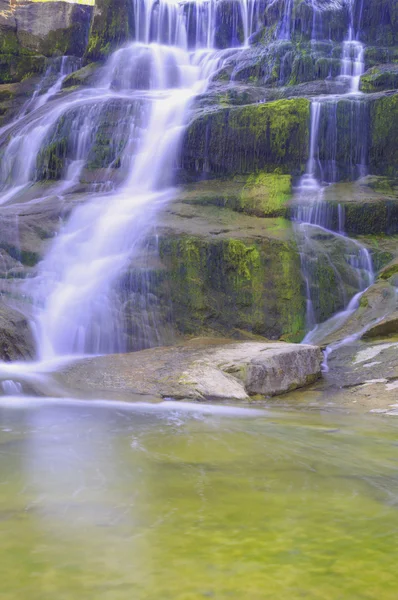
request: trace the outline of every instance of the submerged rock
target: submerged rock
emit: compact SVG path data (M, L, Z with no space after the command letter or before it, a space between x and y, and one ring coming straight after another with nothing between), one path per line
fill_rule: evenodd
M229 399L246 400L252 395L274 396L299 388L314 382L320 377L322 354L319 348L314 346L280 343L238 342L204 339L193 340L186 344L168 348L157 348L129 354L84 359L64 369L59 376L61 383L73 389L88 393L99 392L128 396L132 394L143 394L158 397L170 397L178 399L217 400Z

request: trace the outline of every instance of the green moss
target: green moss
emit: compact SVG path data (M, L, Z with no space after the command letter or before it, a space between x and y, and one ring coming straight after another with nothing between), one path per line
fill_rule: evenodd
M369 153L370 165L374 173L394 176L398 176L398 94L386 95L375 100L371 105L371 129L370 133L371 141Z
M353 202L343 203L345 218L345 231L349 234L374 234L385 233L391 235L398 232L398 202L393 200L362 202Z
M164 281L172 298L177 329L187 335L211 330L230 335L235 331L244 331L276 339L282 336L287 339L298 340L303 336L305 312L299 257L294 244L276 241L253 242L235 239L215 240L192 236L170 236L160 239L160 254L167 271Z
M7 54L0 54L0 84L20 82L29 77L43 73L46 65L46 60L44 56L38 55L27 55L23 54L19 55Z
M368 93L377 92L383 90L392 90L398 88L398 65L387 65L383 66L374 67L368 71L361 77L360 86L361 91Z
M383 280L387 280L391 277L397 274L398 274L398 263L391 264L393 265L388 266L380 273L379 278Z
M86 57L95 60L103 60L107 58L113 49L126 41L130 36L133 25L132 22L133 18L130 4L128 0L98 0L93 19L86 51Z
M267 216L271 217L286 216L287 210L287 202L291 197L292 192L291 185L291 176L275 173L265 173L263 172L250 175L243 189L241 196L241 207L242 211L248 214L253 214L257 216Z
M38 155L37 164L39 165L40 179L48 179L55 180L60 179L64 171L65 161L67 153L67 139L63 137L64 138L57 139L43 148Z
M99 65L94 63L90 63L84 67L74 72L69 75L64 79L62 87L67 89L74 88L78 86L90 86L92 83Z
M272 172L279 167L284 174L303 173L308 152L309 122L309 100L302 98L296 98L291 100L280 100L268 103L222 109L196 119L188 129L185 137L182 158L185 169L192 173L196 172L234 175L241 173L250 173L259 171Z

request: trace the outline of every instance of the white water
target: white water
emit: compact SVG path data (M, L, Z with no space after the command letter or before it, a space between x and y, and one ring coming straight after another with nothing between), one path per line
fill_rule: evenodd
M350 23L349 24L348 35L346 39L343 43L342 52L342 61L341 76L348 78L350 85L349 93L358 95L360 82L360 78L365 69L364 58L364 45L358 40L358 32L362 15L363 0L361 0L359 11L359 15L357 27L355 28L354 18L355 0L348 0L349 14Z
M306 171L299 183L297 190L297 206L295 210L295 218L298 222L297 231L304 241L300 256L306 292L306 321L307 333L302 343L314 343L336 330L348 319L359 306L359 300L365 291L374 281L372 260L368 250L357 241L346 238L344 232L344 208L339 204L337 210L338 232L333 230L334 208L324 201L325 177L319 156L320 132L320 124L322 116L322 108L328 104L333 108L340 99L359 92L360 77L364 71L364 46L358 41L354 26L354 1L349 0L349 11L350 17L348 33L342 48L341 75L349 81L349 89L345 95L326 97L311 101L309 158L307 162ZM357 278L356 286L359 291L350 300L344 309L320 325L316 321L314 306L311 291L310 263L316 258L316 250L311 238L314 227L335 236L346 240L347 262L352 266ZM360 164L356 165L358 176L365 176L366 170L363 144L360 149ZM336 168L333 160L329 170L332 174L332 182L336 180ZM314 10L313 34L316 28L316 11ZM330 259L330 263L339 279L338 272ZM362 1L359 13L359 23L362 15ZM346 293L341 281L342 293Z
M33 297L39 357L46 360L71 354L119 352L127 349L125 317L116 285L121 275L127 272L135 253L139 252L159 209L173 197L172 176L178 149L192 99L206 88L207 81L230 51L214 50L217 15L216 0L198 0L190 6L196 26L194 35L188 29L182 6L175 0L134 0L137 28L135 42L115 52L111 57L97 86L71 95L66 99L53 98L61 88L66 73L62 69L58 80L42 95L36 94L23 126L17 129L4 154L0 175L4 187L0 203L10 201L17 193L35 181L38 155L51 138L61 118L72 113L69 160L55 193L62 195L80 180L98 129L101 115L111 101L126 102L125 114L113 136L122 138L127 132L128 141L120 156L123 183L107 180L103 187L112 192L96 196L91 202L77 208L54 242L40 268L37 278L27 284L26 291ZM301 181L302 194L319 197L322 193L318 144L321 102L313 101L311 108L311 131L310 154L306 172ZM240 0L238 16L242 23L243 35L242 46L246 46L256 27L259 4L253 0ZM351 52L349 61L343 51L342 75L352 78L357 77L355 65L364 57ZM300 218L308 224L322 225L325 221L322 211L314 204L309 215ZM364 269L361 257L354 252L353 257L359 276ZM312 311L309 282L306 278L308 311ZM313 36L316 39L316 17L314 13ZM292 4L289 0L286 5L291 13ZM290 17L287 31L286 36L290 35ZM354 47L354 40L346 39Z
M22 186L32 180L36 157L45 139L49 139L56 123L74 108L78 109L71 126L72 159L57 192L62 192L78 180L90 150L101 113L111 99L125 102L127 107L120 134L128 138L120 159L124 182L113 192L100 195L75 209L41 264L36 279L27 283L27 292L33 297L35 329L40 360L72 354L121 352L128 349L124 310L116 285L122 274L127 274L134 255L140 252L158 210L173 197L172 178L181 139L186 123L191 100L206 88L208 78L221 64L228 51L212 50L212 3L198 2L195 6L199 16L206 9L207 20L197 22L195 51L189 52L186 25L181 6L176 2L162 2L156 4L150 1L136 4L139 40L115 52L110 58L96 88L73 94L64 101L55 102L45 119L41 115L23 127L6 152L10 157L5 167L14 159L13 171L20 175L13 177L13 185ZM245 43L251 33L254 21L253 3L241 1ZM22 175L21 161L28 167Z
M321 101L311 101L310 116L310 121L311 125L310 130L310 141L309 156L306 167L306 171L300 181L299 188L299 192L305 196L319 193L321 189L317 175L318 171L321 169L319 159L318 149L319 135L319 130L321 111Z

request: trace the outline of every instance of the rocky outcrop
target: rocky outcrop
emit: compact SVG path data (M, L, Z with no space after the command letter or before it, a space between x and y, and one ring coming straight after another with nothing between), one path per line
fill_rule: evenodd
M275 396L311 384L320 377L322 354L316 346L251 342L232 343L215 340L197 339L190 343L169 348L158 348L130 354L109 356L82 360L64 369L57 378L67 388L84 393L105 393L112 396L119 394L125 396L141 394L154 397L203 400L248 400L250 396Z
M369 93L385 90L393 90L398 88L398 65L394 64L385 64L370 69L361 77L360 86L360 90L364 92Z
M132 6L129 0L97 0L95 5L86 52L87 58L93 60L104 60L117 47L124 43L128 38L133 36L133 19Z
M17 45L20 52L34 52L46 55L61 54L72 54L82 56L86 47L92 11L92 6L81 6L76 4L61 1L57 2L32 2L28 0L19 2L8 2L9 7L0 21L0 32L2 39L3 53L11 53ZM8 39L7 46L5 46L6 35Z
M379 176L366 176L354 182L342 182L331 185L326 188L323 197L328 206L328 228L338 232L339 226L343 222L344 231L349 235L361 235L382 234L393 235L398 233L398 181L395 177ZM294 203L290 207L294 214Z
M275 173L259 172L246 176L236 176L232 178L204 180L187 185L182 188L178 198L182 203L204 206L215 206L229 208L235 211L260 217L288 217L289 209L288 203L292 196L292 179L290 175Z
M304 169L308 150L309 128L309 101L301 98L233 108L226 108L203 115L193 121L185 134L181 157L183 168L189 177L197 178L206 175L210 176L226 174L231 175L260 171L273 172L276 168L281 173L300 174Z
M243 216L226 209L173 204L161 218L162 228L159 233L159 251L164 270L156 293L171 300L176 328L183 334L194 334L199 331L217 331L225 335L244 331L274 339L283 338L298 342L303 336L305 320L305 303L299 256L291 227L287 221Z
M370 137L369 166L372 173L398 176L398 93L391 93L379 97L376 101L371 104L370 113Z

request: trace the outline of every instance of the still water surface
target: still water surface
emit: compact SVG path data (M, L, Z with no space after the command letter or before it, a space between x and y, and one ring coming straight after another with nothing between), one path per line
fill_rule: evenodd
M23 399L14 398L0 400L0 587L2 600L145 600L241 599L397 600L398 592L398 421L392 418L338 415L329 413L288 410L284 412L240 410L172 404L140 405Z

